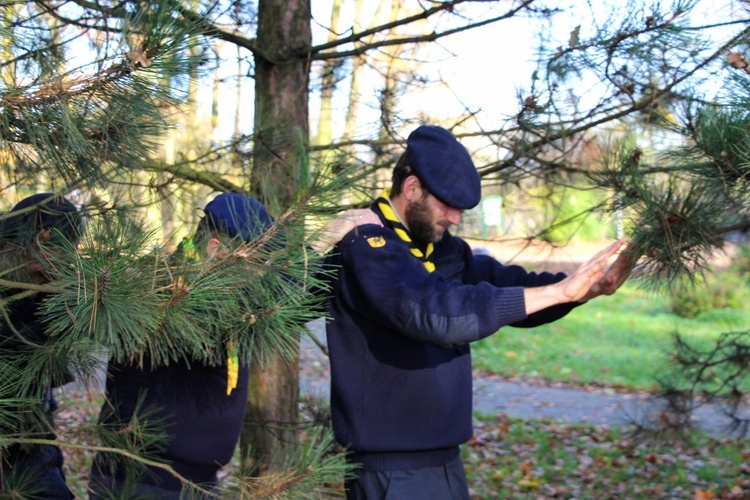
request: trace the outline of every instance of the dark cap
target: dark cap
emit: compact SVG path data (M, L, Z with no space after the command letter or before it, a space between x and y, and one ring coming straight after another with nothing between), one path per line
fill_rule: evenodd
M23 245L33 242L39 232L44 229L50 230L53 240L61 235L68 240L76 241L80 237L81 216L74 204L62 196L56 196L51 193L38 193L23 199L12 208L10 213L24 211L16 216L9 216L0 222L0 238L5 241Z
M449 206L461 209L471 209L479 203L481 198L481 186L480 177L467 150L458 141L452 133L442 127L422 125L412 132L407 139L407 151L410 164L414 172L430 193Z
M274 219L269 215L261 202L254 198L234 193L222 193L204 207L206 221L217 229L224 232L233 238L238 236L248 242L260 235L272 224Z

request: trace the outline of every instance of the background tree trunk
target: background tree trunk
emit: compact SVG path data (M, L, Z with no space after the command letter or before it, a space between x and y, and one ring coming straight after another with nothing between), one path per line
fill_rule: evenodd
M293 202L305 166L304 153L309 139L308 102L309 62L303 57L311 47L310 7L306 0L260 0L258 7L258 23L257 44L264 49L255 55L255 133L251 192L276 214ZM298 404L299 386L298 359L291 362L278 357L264 366L252 365L248 409L241 440L244 471L261 473L271 462L276 450L281 451L294 442L295 431L294 427L298 420Z
M324 61L322 68L320 110L316 144L328 144L332 142L334 136L333 132L332 103L334 91L337 84L337 78L336 74L337 60ZM339 29L339 17L341 9L342 0L334 0L332 7L330 20L328 41L331 42L337 40Z

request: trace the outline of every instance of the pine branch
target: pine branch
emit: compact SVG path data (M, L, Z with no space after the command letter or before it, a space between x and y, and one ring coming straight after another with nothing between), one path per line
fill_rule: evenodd
M239 496L243 498L296 498L327 497L334 493L328 485L336 485L351 471L351 467L345 463L343 451L337 448L330 431L315 425L303 434L302 442L280 456L275 456L269 470L264 475L255 477L249 476L241 478Z
M736 232L747 232L750 228L750 220L746 220L730 225L716 228L716 233L723 235Z
M629 105L610 109L601 117L586 121L576 120L574 121L581 124L570 127L562 127L556 130L548 126L547 132L541 138L526 144L522 151L513 150L511 156L498 164L496 167L484 169L483 174L485 176L513 165L525 154L529 151L536 150L563 138L577 135L596 128L608 123L612 123L638 112L649 108L660 98L671 95L674 88L686 81L711 63L724 57L730 48L750 36L750 27L743 30L722 45L716 50L683 74L675 78L662 88L656 89L651 94L633 102ZM503 131L488 132L490 134L503 132Z
M204 170L197 170L189 166L193 162L182 164L148 163L142 167L146 171L160 173L169 173L180 179L193 182L197 184L203 185L219 192L225 192L246 194L246 190L226 179L220 174L211 172Z
M52 285L29 283L30 282L9 281L11 280L0 279L0 286L9 288L27 290L27 291L45 293L53 293L60 292L61 289ZM3 301L8 301L7 298L3 298ZM24 297L29 296L27 293ZM10 301L17 300L15 299L11 299Z
M2 94L0 101L0 107L7 109L27 108L46 105L81 96L97 94L106 88L111 84L130 76L140 67L148 62L142 60L129 61L115 64L91 77L83 77L76 79L69 79L61 78L57 81L44 83L39 90L27 94L15 95ZM141 58L148 56L137 56Z
M390 38L357 45L355 49L333 52L324 52L327 50L344 45L355 44L376 34L387 32L401 26L407 26L418 21L425 20L436 14L444 12L452 13L459 4L476 0L456 0L448 2L440 2L434 7L425 10L418 14L394 21L339 39L312 47L311 52L311 60L331 60L358 56L383 47L434 42L442 38L462 32L491 24L514 17L520 12L529 8L536 0L523 0L504 14L478 22L472 22L453 29L421 35Z
M121 448L86 444L80 444L69 442L61 442L57 440L28 438L10 438L4 435L0 437L0 442L10 444L24 444L39 445L62 446L71 449L83 450L89 452L112 453L138 462L144 465L166 471L182 482L185 487L211 498L221 498L221 495L214 492L213 489L206 489L192 482L177 472L168 464L146 458L137 454Z

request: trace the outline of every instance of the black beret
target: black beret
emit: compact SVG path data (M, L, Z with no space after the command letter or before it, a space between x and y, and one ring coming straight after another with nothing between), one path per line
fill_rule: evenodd
M213 227L226 233L231 237L239 237L248 242L260 235L273 223L273 219L267 212L263 204L254 198L234 193L222 193L207 204L204 210L205 216Z
M54 240L59 234L69 240L76 241L80 236L81 216L74 204L62 196L57 196L51 193L38 193L27 197L19 202L11 209L10 213L24 211L16 216L9 216L0 222L0 239L18 244L27 244L32 242L41 229L58 230L51 233Z
M481 197L481 186L480 177L468 152L450 131L440 127L423 125L412 132L407 139L407 152L410 164L414 172L430 193L449 206L461 209L470 209L479 204Z

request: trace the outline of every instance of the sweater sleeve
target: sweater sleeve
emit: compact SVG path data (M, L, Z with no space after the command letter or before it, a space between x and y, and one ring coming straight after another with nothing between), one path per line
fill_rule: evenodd
M526 271L523 267L516 265L503 265L492 257L484 255L478 255L471 258L470 263L467 267L466 282L480 282L486 280L498 287L519 286L526 288L543 286L559 282L566 278L566 274L561 272L555 273L546 272L538 273ZM532 314L523 320L512 323L512 326L527 328L536 326L554 321L563 317L576 307L582 304L580 301L555 305Z
M444 346L466 343L491 335L503 326L526 319L526 314L522 287L498 287L487 281L467 285L457 280L448 280L439 273L429 273L418 259L412 256L408 246L388 229L373 225L348 234L339 245L340 269L335 298L341 305L375 323L412 339Z

